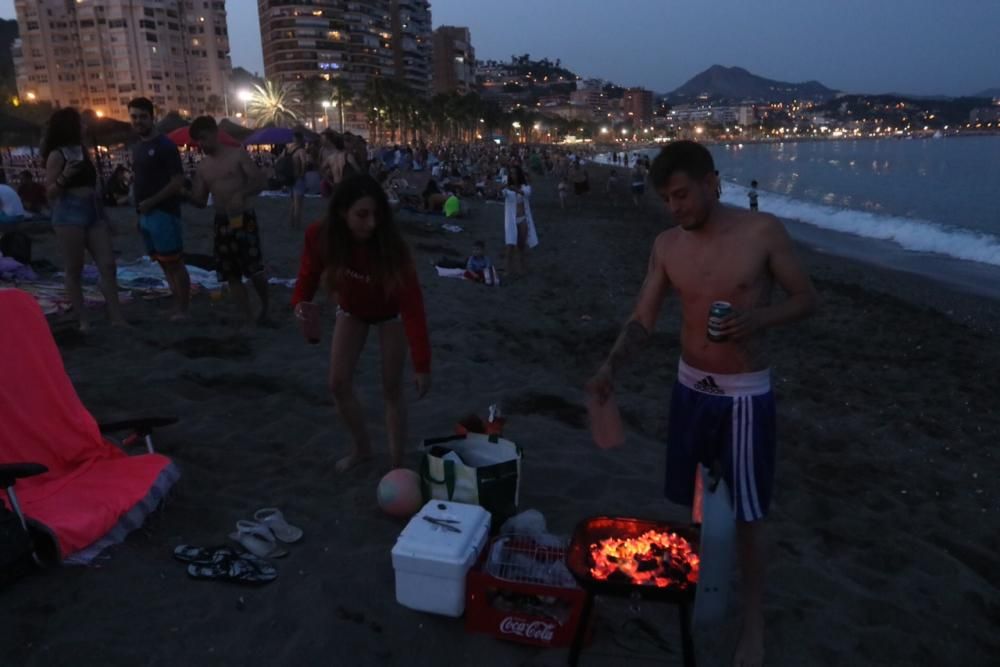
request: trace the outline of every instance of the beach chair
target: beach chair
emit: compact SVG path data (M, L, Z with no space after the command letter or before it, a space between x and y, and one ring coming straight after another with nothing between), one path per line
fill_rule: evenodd
M178 478L180 473L168 457L152 452L152 429L173 422L170 418L146 418L105 425L105 431L131 431L128 441L144 441L148 452L131 457L102 434L102 429L80 401L67 374L45 318L35 300L22 290L0 290L0 355L0 466L7 466L8 475L1 482L17 482L16 498L9 493L0 500L25 519L25 524L35 523L52 533L62 563L87 564L108 547L123 540L128 533L141 525ZM32 475L25 475L24 463L39 464Z

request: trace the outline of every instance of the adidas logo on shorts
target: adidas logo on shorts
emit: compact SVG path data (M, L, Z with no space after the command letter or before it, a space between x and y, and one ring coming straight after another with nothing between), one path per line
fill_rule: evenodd
M712 376L706 376L706 377L694 384L694 389L707 393L719 395L725 395L725 391L720 387L717 384Z

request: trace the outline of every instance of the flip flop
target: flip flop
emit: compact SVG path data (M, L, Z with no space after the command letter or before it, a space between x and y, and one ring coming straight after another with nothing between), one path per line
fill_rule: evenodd
M276 558L286 556L288 552L278 546L274 535L268 526L254 521L239 520L237 524L237 531L230 534L229 538L234 540L240 544L252 554L261 558Z
M268 583L277 578L277 569L272 565L250 554L246 554L241 557L233 559L225 559L219 562L208 564L188 564L187 572L189 576L195 579L216 580L245 584L258 585Z
M182 544L176 547L173 552L174 558L184 563L205 564L210 564L226 559L234 559L240 557L241 553L235 549L228 546L202 547Z
M302 539L303 535L303 531L299 528L287 523L281 511L276 508L264 508L254 512L254 519L269 528L276 538L280 541L286 543L293 543Z

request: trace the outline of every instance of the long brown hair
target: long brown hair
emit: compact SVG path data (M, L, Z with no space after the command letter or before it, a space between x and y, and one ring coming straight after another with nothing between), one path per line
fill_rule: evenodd
M367 245L372 265L372 280L389 295L398 290L403 282L405 273L413 266L412 256L393 219L392 212L385 192L376 180L366 173L347 177L337 188L331 200L329 210L323 226L323 231L327 289L334 291L343 284L344 275L354 247L361 242L355 239L347 224L347 213L356 202L365 197L371 197L375 203L375 227L371 238L363 243Z

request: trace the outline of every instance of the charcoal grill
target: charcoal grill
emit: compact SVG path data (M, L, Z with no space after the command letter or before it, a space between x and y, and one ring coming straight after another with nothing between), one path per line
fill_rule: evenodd
M580 621L570 650L569 663L573 667L577 665L592 611L594 598L598 596L607 596L631 598L638 597L648 601L674 604L679 607L680 630L682 645L683 664L687 667L695 667L695 660L691 630L691 609L695 597L696 583L679 577L668 586L635 583L624 577L598 579L590 573L594 563L590 546L608 538L637 538L650 531L674 533L687 540L696 555L700 533L698 527L689 525L676 525L663 522L626 517L597 516L583 520L576 526L567 555L567 566L586 593Z

